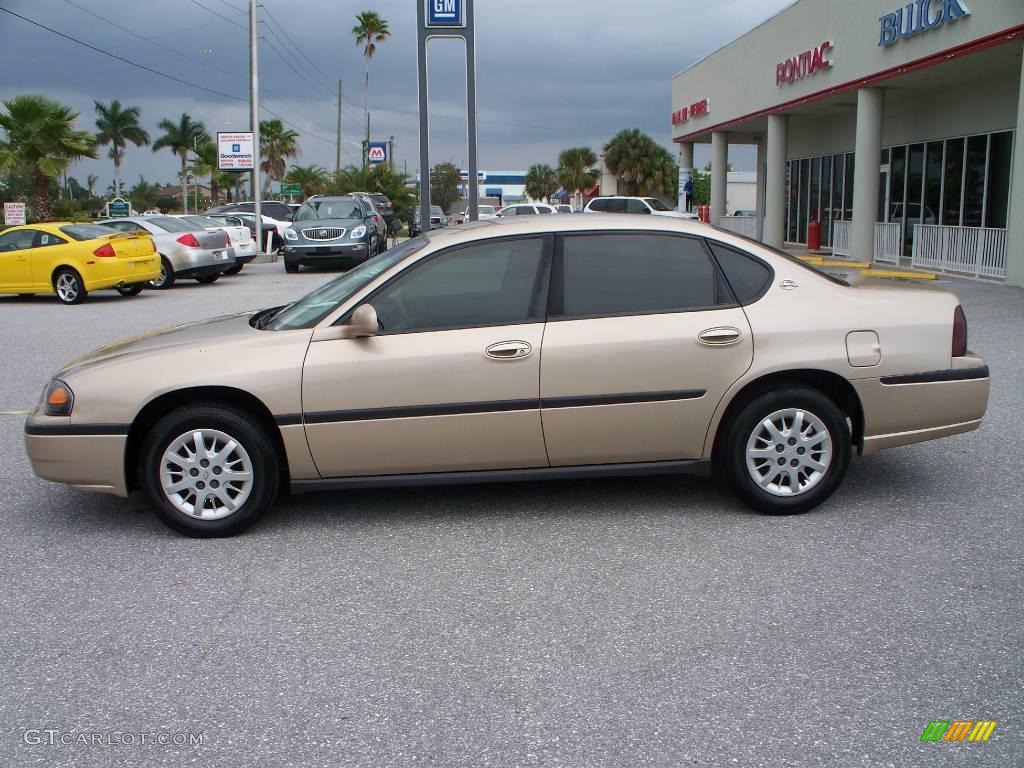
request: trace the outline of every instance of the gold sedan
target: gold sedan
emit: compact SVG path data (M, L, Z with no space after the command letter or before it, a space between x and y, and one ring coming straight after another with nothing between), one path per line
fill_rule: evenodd
M768 247L695 222L596 215L515 219L431 232L382 254L289 305L160 331L105 347L71 363L52 380L26 424L27 451L37 475L80 489L122 495L141 488L164 523L189 536L226 536L246 530L266 511L285 483L295 492L364 487L699 471L714 462L740 499L769 515L803 512L825 501L840 484L853 451L863 454L976 429L987 407L990 375L983 359L967 351L966 320L954 294L889 284L849 286Z

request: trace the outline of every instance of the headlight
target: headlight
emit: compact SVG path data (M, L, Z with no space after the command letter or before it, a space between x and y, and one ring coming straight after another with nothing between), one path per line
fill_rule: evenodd
M47 388L44 400L44 414L51 416L69 416L72 410L74 399L73 393L66 383L60 380L54 379Z
M361 239L366 236L367 232L367 227L364 225L359 225L351 230L350 239L355 239L353 240Z
M285 239L292 241L299 240L298 235L293 229L289 228L289 229L284 230L284 235Z

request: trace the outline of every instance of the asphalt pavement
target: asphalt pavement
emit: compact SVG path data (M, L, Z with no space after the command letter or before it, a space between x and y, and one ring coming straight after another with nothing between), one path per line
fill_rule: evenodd
M0 463L4 468L0 501L0 766L374 766L629 768L640 766L1010 766L1024 764L1024 568L1024 487L1019 458L1024 449L1024 290L957 280L943 283L960 294L970 323L970 348L985 355L993 371L992 400L984 426L973 433L854 460L844 486L829 503L807 515L779 519L752 514L708 479L665 477L321 493L285 500L244 537L204 542L180 537L159 523L141 500L79 494L33 477L22 446L22 421L54 370L89 349L151 328L283 303L321 284L330 273L285 274L280 264L252 264L236 277L128 298L97 293L81 306L64 308L52 298L0 297ZM987 744L920 742L930 720L998 720Z

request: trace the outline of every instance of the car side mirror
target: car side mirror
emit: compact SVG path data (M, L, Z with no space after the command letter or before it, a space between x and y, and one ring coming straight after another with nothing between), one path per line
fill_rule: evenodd
M339 325L334 325L324 328L318 328L314 333L312 341L326 341L346 339L354 339L370 337L377 335L380 329L377 313L371 304L363 304L356 308L352 313L347 323Z

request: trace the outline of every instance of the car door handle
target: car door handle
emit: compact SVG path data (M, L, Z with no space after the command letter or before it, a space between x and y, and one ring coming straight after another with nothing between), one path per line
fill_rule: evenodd
M698 341L703 344L713 346L720 346L732 344L737 342L742 338L742 334L739 329L731 327L715 327L717 328L706 329L698 334Z
M520 359L529 355L532 351L532 347L528 342L515 340L496 343L487 347L485 351L486 356L498 360L503 360Z

